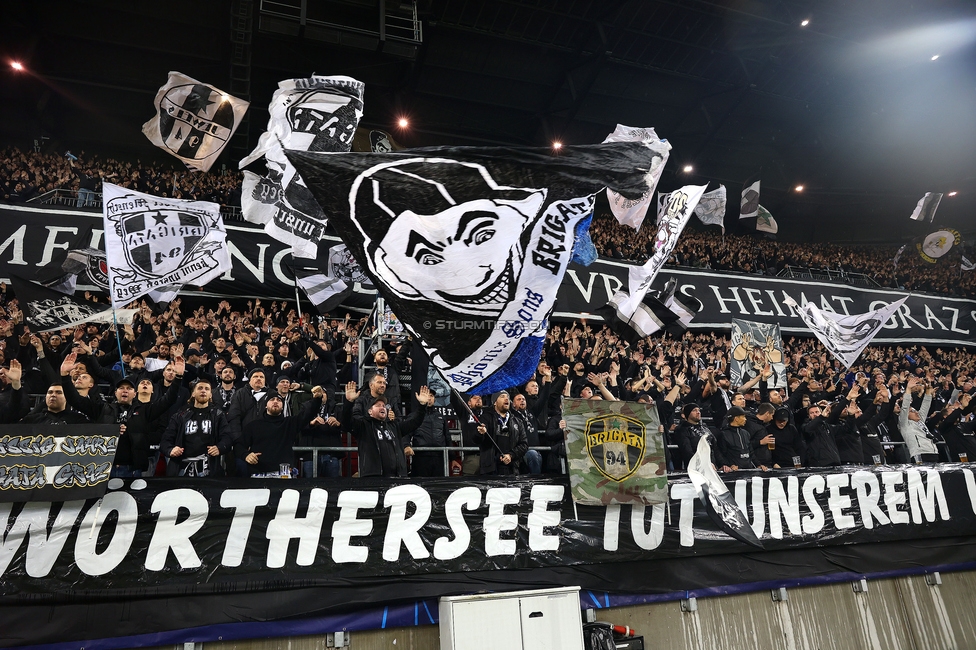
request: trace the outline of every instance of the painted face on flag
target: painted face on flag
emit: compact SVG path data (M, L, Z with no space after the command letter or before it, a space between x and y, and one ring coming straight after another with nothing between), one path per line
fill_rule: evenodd
M379 208L392 218L388 229L370 249L372 267L390 288L406 299L438 297L444 306L466 313L497 314L511 298L521 270L523 233L537 218L545 198L545 190L500 187L480 165L443 160L423 161L413 160L376 169L360 186L356 209L363 205L363 192L367 191L372 209Z

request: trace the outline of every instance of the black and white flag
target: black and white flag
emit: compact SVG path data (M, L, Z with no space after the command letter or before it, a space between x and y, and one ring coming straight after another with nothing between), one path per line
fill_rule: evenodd
M158 302L170 301L184 284L203 285L231 268L231 262L226 242L226 233L217 203L163 198L141 193L108 183L103 183L103 206L104 232L111 299L114 305L121 306L147 294Z
M767 209L760 205L759 205L757 213L756 231L765 232L772 234L776 234L778 231L778 225Z
M962 255L961 258L961 267L960 267L962 271L969 271L976 270L976 262L969 259L966 255Z
M608 188L607 196L611 211L620 224L630 226L639 231L640 229L670 153L671 145L665 140L660 140L653 128L635 128L618 124L613 132L603 142L641 142L655 154L646 173L647 192L639 198L629 199Z
M927 222L933 222L936 211L944 194L940 193L927 192L918 202L910 218L913 220Z
M143 125L142 131L153 144L183 161L189 169L205 172L209 170L235 132L249 105L247 101L232 96L210 85L199 82L179 72L171 71L166 84L158 90L154 103L158 114Z
M117 309L114 315L111 305L107 303L95 303L78 300L53 289L42 286L16 276L11 276L11 283L21 309L25 315L26 322L36 332L56 331L74 327L79 324L90 322L107 323L113 322L113 318L124 325L130 323L135 310Z
M578 225L592 213L595 193L607 187L627 198L638 198L648 192L647 174L660 154L640 141L564 148L556 158L549 149L438 147L383 154L357 153L334 155L288 151L289 156L359 264L414 337L421 340L432 361L455 389L482 394L525 382L538 363L559 285L568 266Z
M801 307L791 298L787 297L783 302L793 309L830 352L848 368L852 366L863 350L904 303L908 299L908 295L881 308L862 314L844 315L822 310L810 301Z
M954 229L950 228L942 228L929 234L921 241L915 244L921 258L927 262L931 263L935 263L942 257L948 253L953 247L962 243L962 238L960 233Z
M617 292L608 304L595 310L604 318L611 330L625 340L632 344L663 329L677 338L687 330L690 323L702 308L702 303L693 296L676 296L677 281L672 277L661 291L649 290L633 313L626 313L620 310L626 307L627 293Z
M726 212L727 198L727 192L724 185L720 185L718 189L705 193L699 202L694 212L702 223L706 225L717 225L722 229L722 233L725 234L724 220Z
M892 260L894 269L897 270L898 265L903 254L908 245L909 244L903 244L897 251L895 255Z
M309 299L316 307L320 314L329 314L353 293L354 288L341 280L327 275L318 270L296 266L295 270L297 282Z
M731 332L731 352L729 356L729 376L732 386L741 386L762 373L768 368L771 373L766 380L768 389L787 388L787 370L786 366L787 356L784 351L780 327L779 323L763 323L733 318Z
M695 487L700 501L712 521L722 530L737 540L761 549L764 547L749 522L747 516L735 500L711 463L711 447L707 436L703 435L699 439L697 450L690 460L687 469L689 478Z
M668 194L664 214L653 243L654 253L643 266L630 266L628 274L628 290L615 293L610 302L600 310L613 330L628 340L640 339L681 320L659 296L652 295L648 300L648 292L652 283L676 246L679 236L688 222L706 187L689 185ZM693 311L686 306L683 311ZM701 303L693 312L698 312Z
M755 178L755 180L750 180L745 183L742 192L740 200L740 219L759 217L760 186L761 182L759 178Z
M81 229L78 235L67 247L54 256L49 264L38 268L30 279L44 286L68 295L73 295L76 291L79 280L86 286L107 292L108 286L107 265L105 251L93 246L96 239L91 225Z
M298 257L310 258L315 256L318 241L323 235L328 218L284 154L284 149L319 152L346 152L350 150L363 110L364 83L346 76L314 76L309 78L282 80L271 99L268 130L262 134L254 151L239 162L240 169L264 156L268 171L266 178L246 171L242 187L242 213L245 219L253 223L264 224L269 235L291 246Z

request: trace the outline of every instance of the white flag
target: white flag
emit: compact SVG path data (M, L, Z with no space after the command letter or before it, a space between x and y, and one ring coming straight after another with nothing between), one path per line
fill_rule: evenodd
M226 241L226 233L217 203L163 198L137 192L108 183L103 183L103 203L104 233L110 295L114 306L119 307L151 292L157 300L170 300L184 284L203 285L232 268Z
M773 217L761 204L758 208L757 220L756 225L756 230L773 234L778 233L778 225Z
M327 152L348 152L363 112L364 83L345 76L314 76L309 78L282 80L273 96L269 108L270 116L267 131L261 135L256 148L238 164L242 168L264 155L268 170L267 178L246 172L242 188L242 213L246 221L265 225L265 231L274 238L293 247L296 257L315 257L317 244L324 234L328 219L284 154L284 149Z
M728 488L719 476L711 461L711 448L708 435L699 436L699 441L695 453L689 461L687 469L689 478L696 489L697 494L708 515L720 528L733 537L743 542L759 548L764 548L749 522L748 518L731 494Z
M907 299L907 296L879 309L862 314L842 315L822 310L810 301L801 307L791 298L785 299L784 303L795 309L800 317L830 352L848 368L852 366L863 350L891 317Z
M640 309L648 290L662 267L673 252L679 237L691 216L707 186L693 186L689 185L670 193L668 197L665 214L654 240L654 252L644 265L629 267L628 292L620 291L613 296L611 303L618 315L625 320L632 317Z
M655 155L646 173L647 191L638 199L629 199L607 188L607 195L611 211L620 224L631 226L636 230L640 229L670 153L671 145L665 140L660 140L653 128L635 128L618 124L613 132L603 142L643 142Z
M934 221L934 216L944 194L938 193L927 192L918 202L910 218L917 221L925 221L930 222Z
M698 205L695 209L695 213L703 224L708 225L718 225L725 233L724 218L726 213L727 197L726 187L723 184L718 189L705 193L700 200Z
M760 180L758 179L745 185L742 192L740 202L740 219L757 217L759 213Z
M166 84L159 89L154 100L157 115L143 125L142 131L153 144L180 159L190 169L207 172L214 163L238 127L249 105L247 101L232 96L210 85L199 82L178 72L171 71Z

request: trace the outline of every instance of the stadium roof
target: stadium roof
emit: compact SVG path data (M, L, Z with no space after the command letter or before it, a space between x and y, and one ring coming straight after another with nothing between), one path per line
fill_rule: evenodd
M221 161L230 167L254 145L267 120L267 102L280 79L314 73L351 75L367 83L364 125L387 129L406 146L504 144L542 146L599 142L618 124L653 127L674 146L660 189L669 190L688 182L722 181L736 197L744 179L762 170L762 200L789 239L893 239L932 230L907 218L924 192L959 192L941 203L935 222L976 234L976 4L970 0L713 0L419 0L255 0L136 2L106 0L1 2L0 57L26 66L20 73L5 64L0 72L0 126L5 140L21 143L44 135L60 148L84 147L125 156L158 156L139 129L152 114L151 99L173 69L252 101L247 127ZM411 121L405 130L395 126L401 116Z

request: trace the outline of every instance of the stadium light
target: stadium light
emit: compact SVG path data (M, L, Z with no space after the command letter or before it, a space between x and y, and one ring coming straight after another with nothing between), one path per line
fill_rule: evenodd
M564 144L560 141L553 141L552 144L553 149L558 150L562 148Z
M23 71L24 69L24 65L17 61L12 61L10 65L15 71Z
M956 191L952 191L948 193L948 196L951 197L955 196L959 193Z
M938 58L939 60L940 55L936 54L931 57L931 61L936 61Z
M686 173L691 173L694 169L692 165L685 165L683 168L683 172Z
M809 25L810 23L810 19L805 19L800 22L801 27L805 27Z
M401 117L402 118L399 118L397 123L400 128L407 128L409 125L409 120L405 118Z
M803 192L805 188L804 185L800 184L802 185L796 185L794 189L795 192Z

